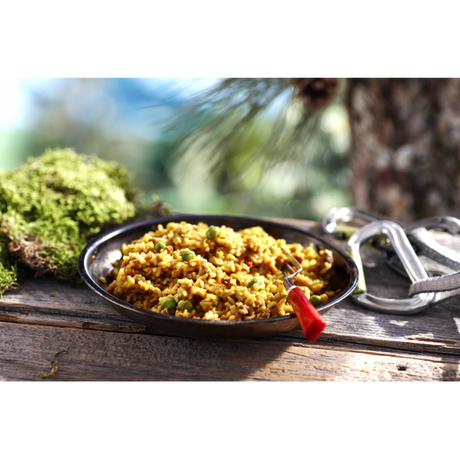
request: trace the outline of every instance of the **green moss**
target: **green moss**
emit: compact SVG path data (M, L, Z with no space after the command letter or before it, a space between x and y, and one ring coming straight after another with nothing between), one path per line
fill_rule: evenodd
M5 290L10 289L17 287L19 276L17 263L10 254L7 245L7 241L0 240L0 297L2 296Z
M0 207L1 231L7 236L9 253L37 274L51 273L59 278L71 281L80 281L77 266L78 257L85 245L88 237L96 234L109 226L122 223L136 216L136 206L134 202L136 192L127 171L117 163L104 161L95 157L79 154L70 149L47 150L41 157L32 158L14 171L0 173ZM13 274L12 265L2 261L0 268L0 292L17 281ZM3 247L1 254L6 252L6 246Z

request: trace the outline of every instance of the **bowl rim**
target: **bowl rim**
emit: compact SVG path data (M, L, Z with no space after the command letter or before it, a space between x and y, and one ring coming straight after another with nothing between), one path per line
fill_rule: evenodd
M120 308L138 314L142 314L152 318L173 323L178 323L194 325L212 324L212 327L223 328L246 325L260 325L296 319L296 315L292 314L280 317L267 318L248 320L216 321L210 321L197 318L186 318L178 316L163 314L144 309L117 298L105 290L90 274L90 259L98 248L103 244L121 234L130 232L139 228L172 222L178 222L201 218L210 220L215 219L233 219L240 222L251 221L250 226L269 224L290 231L303 234L315 244L319 243L336 253L344 259L350 272L351 279L344 290L335 298L329 302L317 308L318 311L328 310L349 296L356 287L358 279L358 269L351 256L341 249L320 237L300 228L274 220L238 215L176 213L172 215L157 217L118 225L98 235L89 241L79 256L78 269L83 280L88 287L108 302L116 305Z

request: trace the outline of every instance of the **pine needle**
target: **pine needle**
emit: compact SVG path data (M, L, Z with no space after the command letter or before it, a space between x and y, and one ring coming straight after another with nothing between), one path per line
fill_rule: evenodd
M176 139L178 146L172 157L171 166L182 177L178 180L196 180L190 173L193 169L193 162L199 162L202 168L201 173L208 176L214 176L216 182L220 184L226 183L228 188L240 181L246 170L252 168L258 171L257 182L261 179L263 172L280 163L288 161L304 164L308 146L321 118L321 111L307 110L303 108L301 101L297 100L288 79L268 78L226 78L212 88L192 98L167 129L167 133ZM230 178L224 169L231 161L239 144L243 141L262 119L271 123L272 128L262 136L260 144L256 146L243 158L239 158L239 168Z
M53 359L50 364L50 372L48 373L40 373L40 378L50 380L55 380L57 372L59 371L59 364L58 357L63 353L67 353L67 350L62 350L54 354Z

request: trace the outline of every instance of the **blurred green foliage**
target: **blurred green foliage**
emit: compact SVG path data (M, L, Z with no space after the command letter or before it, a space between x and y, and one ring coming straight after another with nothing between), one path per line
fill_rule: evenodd
M47 148L72 148L77 151L96 155L102 159L118 161L134 176L134 185L148 193L157 193L170 204L174 210L185 212L234 214L311 219L317 220L332 207L350 204L348 189L350 175L346 163L350 135L346 111L340 97L321 114L318 127L307 144L301 161L295 159L267 165L262 154L249 163L247 158L260 148L272 133L276 124L276 112L259 118L248 127L222 163L215 167L213 160L215 153L210 147L191 146L182 157L174 155L178 147L178 139L167 135L161 135L163 122L153 122L149 127L149 117L155 109L148 107L149 101L138 105L137 110L144 114L139 123L144 124L145 131L151 130L161 134L150 138L125 129L122 116L109 118L109 114L118 109L116 96L107 102L113 84L113 80L95 79L62 79L56 87L51 98L38 97L32 113L33 123L26 129L0 132L0 169L12 169L29 157L39 155ZM168 106L169 114L181 107ZM86 94L95 94L93 104ZM78 106L80 100L86 102L83 108Z

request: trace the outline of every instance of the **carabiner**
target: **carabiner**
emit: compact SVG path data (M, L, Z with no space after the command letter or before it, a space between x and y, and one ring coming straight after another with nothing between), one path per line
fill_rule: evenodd
M367 223L376 221L385 220L399 223L377 213L368 211L352 206L345 206L347 207L334 208L329 211L323 218L321 223L323 232L332 236L343 236L343 232L339 230L339 222L351 223L357 219ZM460 219L450 216L435 216L416 221L408 224L400 224L408 235L418 228L434 229L438 228L453 234L460 234ZM350 229L350 227L345 227L345 229ZM356 229L352 227L353 231Z
M382 215L368 211L352 206L344 206L346 207L335 208L331 209L322 219L321 223L322 229L326 234L340 238L346 237L348 232L350 235L356 231L355 227L344 226L340 227L339 222L347 223L347 224L351 223L357 219L361 219L366 223L376 221L385 220L389 220L388 218Z
M358 230L349 238L348 245L348 249L358 268L359 277L357 287L351 297L353 301L364 307L375 311L402 315L413 314L421 311L431 304L434 298L434 293L421 293L405 299L394 299L381 297L369 294L367 290L363 266L360 251L361 245L371 238L383 233L389 238L395 251L404 267L406 272L412 283L429 278L427 273L416 254L403 228L398 224L389 220L379 220L367 224Z

